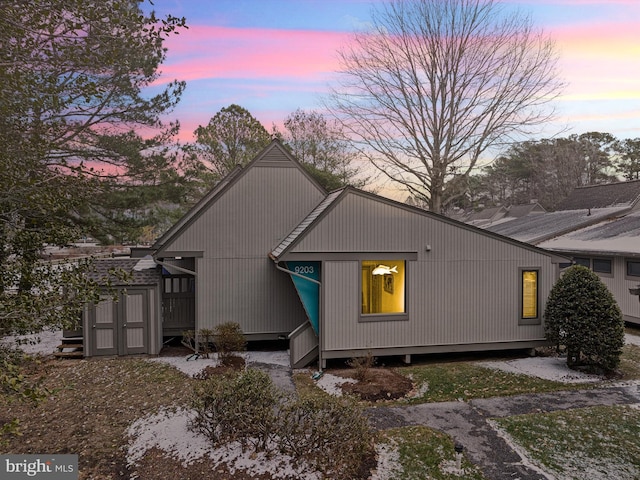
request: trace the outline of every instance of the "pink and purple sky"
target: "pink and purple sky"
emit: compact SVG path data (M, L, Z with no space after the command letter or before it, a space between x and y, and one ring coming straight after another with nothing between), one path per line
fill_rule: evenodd
M196 128L207 123L220 109L234 103L244 107L270 131L272 124L280 125L287 116L298 108L321 111L320 99L337 68L336 50L347 41L351 32L365 28L369 20L371 5L381 0L153 0L155 12L162 16L169 13L186 17L189 28L166 41L167 60L162 67L162 81L187 80L187 89L180 104L170 117L182 122L181 141L191 141ZM504 0L507 7L530 13L534 22L556 41L560 57L560 76L569 85L555 104L559 119L547 127L541 136L579 134L591 131L608 132L621 139L640 137L640 0Z

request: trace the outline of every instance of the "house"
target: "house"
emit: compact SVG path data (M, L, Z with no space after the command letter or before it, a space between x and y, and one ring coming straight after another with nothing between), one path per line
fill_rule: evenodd
M466 351L532 348L545 343L542 315L548 294L557 277L557 263L570 261L549 251L349 186L327 194L278 141L274 141L247 166L232 171L153 245L153 266L146 261L139 265L155 267L157 288L147 295L150 304L147 308L146 353L157 353L163 338L181 335L182 330L210 329L223 322L237 322L249 340L290 339L291 366L300 367L318 359L323 367L328 359L366 355L400 355L408 362L413 354ZM127 353L117 342L128 341L130 323L123 319L114 348ZM110 350L93 346L87 351L97 355ZM124 307L123 313L135 312L135 307ZM85 321L85 328L92 326L92 321Z
M625 321L640 325L640 304L638 296L630 292L640 286L640 180L636 180L576 188L559 206L557 211L486 227L491 231L571 257L574 262L591 268L609 288L621 308Z
M528 204L523 204L504 206L491 207L465 214L458 212L448 215L450 217L478 227L486 227L490 225L507 222L518 218L545 213L546 211L538 202L533 202Z

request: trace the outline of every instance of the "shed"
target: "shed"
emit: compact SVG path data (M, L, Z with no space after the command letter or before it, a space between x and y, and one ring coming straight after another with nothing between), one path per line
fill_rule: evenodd
M158 354L162 346L162 337L159 288L160 284L160 270L150 256L142 258L127 258L97 259L94 264L95 268L90 274L92 278L106 285L98 305L88 305L83 312L84 352L85 356L148 354ZM125 278L115 274L116 270L128 274Z

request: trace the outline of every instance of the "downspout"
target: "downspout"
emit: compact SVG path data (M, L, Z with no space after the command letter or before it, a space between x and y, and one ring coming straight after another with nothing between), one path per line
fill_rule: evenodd
M292 271L284 267L280 266L280 261L276 260L275 258L271 257L274 261L276 268L281 271L301 278L316 284L320 287L323 285L320 281L313 279ZM320 343L321 337L319 334L318 360L319 371L322 371L322 346Z

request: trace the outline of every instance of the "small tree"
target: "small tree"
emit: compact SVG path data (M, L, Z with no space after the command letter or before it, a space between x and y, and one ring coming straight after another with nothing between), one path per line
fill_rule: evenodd
M610 371L619 365L624 339L624 324L621 311L611 293L595 273L583 266L576 265L567 269L551 290L545 310L545 330L547 339L553 342L559 347L564 346L567 351L567 363L571 368L581 364L594 365Z
M227 364L232 356L234 352L238 352L246 350L247 341L239 324L232 322L226 322L215 327L213 331L213 342L219 358L222 364Z

